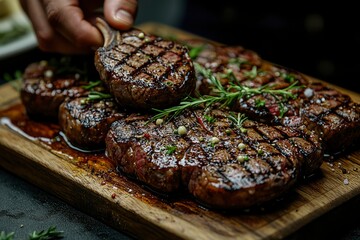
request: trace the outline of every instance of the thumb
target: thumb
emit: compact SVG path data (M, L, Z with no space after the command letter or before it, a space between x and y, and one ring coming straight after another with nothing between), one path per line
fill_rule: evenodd
M104 5L104 15L106 20L110 25L116 29L122 30L126 30L130 28L133 25L137 10L137 0L105 0Z

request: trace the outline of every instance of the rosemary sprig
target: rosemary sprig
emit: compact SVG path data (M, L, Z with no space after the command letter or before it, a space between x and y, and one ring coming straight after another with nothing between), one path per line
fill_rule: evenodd
M236 127L240 129L241 127L242 129L242 125L247 119L247 118L245 114L239 113L237 115L233 112L232 111L228 117L236 126Z
M225 101L224 105L229 106L237 99L249 97L256 95L265 94L269 94L276 98L277 101L281 102L281 99L277 98L280 96L287 100L291 98L293 99L297 97L297 95L292 93L292 91L303 87L297 85L297 81L294 82L289 86L283 89L272 89L270 85L265 85L258 88L253 88L242 86L239 82L235 81L230 81L229 86L226 90L221 83L212 73L209 69L206 69L200 65L194 62L195 69L204 76L210 80L213 86L215 91L220 95L219 97ZM257 74L258 72L257 67L253 68L253 72Z
M87 99L90 101L105 99L113 98L111 97L113 96L107 93L104 93L96 91L90 91L90 92Z
M149 122L151 122L157 119L161 118L165 118L171 115L171 116L168 120L168 121L177 116L183 111L186 109L196 107L202 104L206 104L207 107L216 102L220 102L222 100L218 97L217 97L205 95L206 96L201 96L198 98L194 98L190 96L187 97L182 100L179 105L168 108L163 110L164 109L152 109L157 112L159 113L157 114L150 119Z
M271 94L282 107L282 102L287 100L290 98L296 98L297 95L292 93L292 89L293 90L303 87L301 86L297 86L297 81L293 83L289 86L283 89L272 89L270 85L265 85L258 88L252 88L240 85L239 83L230 82L228 87L225 89L221 83L212 73L209 69L206 69L197 63L193 63L197 72L201 74L205 77L209 79L213 87L213 91L216 96L210 95L205 95L195 98L189 96L182 100L179 105L168 108L163 110L159 109L152 109L158 113L150 119L150 121L171 116L169 120L179 115L183 110L196 107L204 103L206 108L215 103L222 103L222 106L230 106L237 100L243 98L248 98L255 95L266 94ZM282 99L279 98L280 95Z
M97 81L90 81L88 85L83 86L81 87L87 90L93 89L93 88L98 86L102 84L103 83L99 80Z
M43 230L39 232L34 231L30 234L28 236L28 240L54 240L63 238L63 231L57 231L55 226L52 226L47 229L48 230ZM0 240L13 240L14 238L15 233L14 232L6 233L5 231L1 231L0 234Z
M43 230L39 232L34 231L33 233L29 235L29 240L47 240L58 239L63 238L63 231L57 231L55 226L52 226L48 228L50 229L44 230Z

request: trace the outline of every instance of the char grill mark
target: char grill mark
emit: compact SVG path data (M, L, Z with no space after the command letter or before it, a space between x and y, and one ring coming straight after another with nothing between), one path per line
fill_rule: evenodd
M93 150L98 150L105 147L105 137L110 127L111 123L122 118L124 118L125 114L118 111L116 105L112 99L95 100L91 101L84 97L80 97L62 103L59 108L59 124L67 139L71 144L82 149Z
M109 66L113 66L113 71L118 77L122 77L126 81L132 81L133 77L144 85L154 85L158 88L162 88L162 84L169 76L172 71L181 71L181 69L184 64L180 55L183 53L180 46L174 46L174 42L168 42L168 44L157 44L160 42L166 42L160 38L156 38L150 41L142 42L134 46L130 45L131 41L127 42L127 35L133 40L135 35L140 33L138 30L124 35L122 46L114 48L114 52L116 52L115 57L109 57L110 60L108 64ZM166 68L164 64L170 64ZM170 84L173 82L169 81L167 82ZM153 61L155 57L156 61ZM147 82L146 79L150 79Z
M211 207L227 209L247 207L264 202L280 195L290 187L301 176L311 174L321 166L323 154L323 141L327 148L336 151L346 147L360 137L360 111L359 104L352 102L349 97L319 83L310 83L300 74L281 67L272 67L262 62L258 55L240 47L215 46L208 44L195 61L214 72L225 87L230 83L228 68L243 86L255 88L267 85L274 89L283 89L295 81L305 89L293 91L299 98L283 103L287 109L283 118L279 117L279 106L275 97L267 94L257 95L242 99L231 110L245 112L251 118L258 119L265 124L250 120L245 121L243 125L245 132L240 131L228 120L228 110L210 109L188 110L171 121L158 126L153 123L146 124L151 115L132 115L127 117L111 107L83 105L81 99L69 100L62 104L59 117L61 126L70 141L75 145L84 148L98 147L103 144L105 135L107 152L109 156L123 172L140 180L159 191L170 193L185 189L195 196L200 202ZM178 92L173 86L193 77L192 65L182 47L171 41L144 34L144 38L140 37L141 31L134 29L122 34L121 44L111 41L110 47L97 51L96 63L103 80L122 106L149 107L147 97L154 89L165 87L168 91L165 95ZM30 93L42 94L42 86L54 86L54 90L50 95L73 97L79 96L78 88L85 92L71 79L39 83L38 79L43 78L45 69L40 70L35 67L25 72L25 88ZM207 80L198 75L202 94L211 94ZM189 131L187 135L180 136L173 131L180 126L186 126ZM141 101L133 105L123 104L120 89L131 102ZM211 139L214 135L220 139L219 143L211 144ZM22 93L23 103L28 103L34 100L26 100L26 93ZM265 106L259 108L256 104L259 100L265 102ZM214 122L207 121L205 115L216 118ZM240 64L233 59L247 60ZM239 143L245 144L244 149L239 149ZM313 92L309 95L305 93L309 88ZM42 105L48 101L41 98ZM170 147L177 147L173 153ZM251 73L256 67L256 75ZM150 91L144 87L154 87ZM244 160L241 156L246 156L249 160ZM231 129L230 134L226 130Z
M254 127L247 129L247 134L245 138L252 139L247 141L252 145L253 149L257 149L257 154L261 156L265 154L272 157L280 154L287 157L290 161L289 162L293 167L297 167L301 169L301 175L310 175L322 164L322 144L319 138L314 132L309 130L303 125L296 128L286 129L286 131L282 131L282 128L276 128L276 126L271 126L263 124L265 125L252 126ZM268 161L268 164L273 167L272 171L278 167L272 161ZM268 158L264 158L265 162ZM260 151L264 154L259 154ZM254 142L250 141L257 140Z
M281 107L278 101L282 101L283 97L279 96L275 97L269 94L262 94L240 99L231 109L245 113L248 117L272 124L280 124L293 127L305 125L319 134L323 141L327 152L334 153L341 151L349 147L355 141L360 138L360 113L359 104L353 102L348 96L328 87L321 83L309 82L306 77L295 71L279 66L275 66L262 62L260 57L258 62L250 61L246 64L234 67L234 61L230 61L230 54L223 53L234 51L233 48L224 46L220 47L207 44L204 51L194 61L211 70L224 86L229 85L229 75L226 71L231 71L241 85L252 88L267 86L273 89L282 89L287 87L296 81L298 86L304 86L291 92L298 97L283 102ZM209 82L202 76L198 76L198 88L201 94L212 94ZM241 50L231 56L236 59L247 59L241 56ZM257 105L260 102L264 102L262 106ZM252 76L252 69L256 70ZM257 59L256 56L248 59Z
M360 138L360 107L358 103L353 103L348 96L327 87L321 84L310 85L314 90L314 95L308 102L302 110L301 108L301 114L306 121L311 122L311 126L316 129L318 133L324 140L328 152L336 152L345 150L347 148Z
M88 92L81 87L87 84L85 81L76 78L75 73L70 75L56 75L57 68L46 65L41 62L37 62L30 65L26 68L23 77L23 84L20 93L21 100L25 107L28 116L35 119L55 121L58 119L59 105L68 98L74 98L86 95Z
M149 117L145 116L143 119L129 118L114 122L106 138L108 155L122 171L140 180L159 191L170 192L186 189L200 201L213 207L226 208L240 208L263 202L281 193L294 183L299 175L300 168L305 168L309 161L321 163L322 159L321 147L316 138L312 140L306 131L295 129L286 134L277 128L249 120L245 121L243 125L247 132L242 132L234 126L227 116L230 112L213 109L206 112L201 109L192 111L187 111L170 121L159 126L153 123L145 124ZM180 126L186 126L188 133L184 136L180 136L173 131ZM167 154L168 146L176 147L174 153ZM204 115L215 118L214 122L207 122ZM217 137L220 141L216 144L211 142L213 137ZM231 129L231 134L226 133L226 129ZM238 147L240 143L245 145L241 149ZM200 124L198 118L202 119L204 123Z
M126 32L120 33L112 29L104 22L99 20L98 24L105 37L105 46L98 49L95 55L95 65L100 74L101 79L105 82L118 104L124 107L141 109L160 108L175 104L194 90L196 81L194 69L186 47L174 42L161 39L161 38L146 34L137 29L132 29ZM111 36L109 40L107 36L109 33Z
M199 40L190 40L183 43L193 48L196 47L202 47L202 51L196 57L194 61L215 73L219 76L224 76L228 75L228 70L231 70L236 78L240 80L244 78L244 71L251 71L253 66L259 67L262 65L262 61L258 54L252 51L245 49L240 46L222 46L216 45ZM197 89L202 95L211 94L211 88L209 82L203 76L198 74L197 77ZM228 79L222 78L220 80L225 86L228 82Z

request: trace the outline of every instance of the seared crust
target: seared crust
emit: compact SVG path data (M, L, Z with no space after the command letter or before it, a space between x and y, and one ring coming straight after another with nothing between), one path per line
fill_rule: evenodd
M102 79L115 99L90 102L83 98L75 98L87 93L74 78L55 78L46 76L45 72L51 68L35 64L28 67L21 96L28 114L32 116L55 118L60 104L59 123L68 140L75 146L86 149L100 149L106 142L106 153L121 171L143 182L159 192L172 193L184 190L189 192L201 203L212 208L227 209L244 208L264 203L283 194L301 177L314 173L322 164L324 151L337 152L347 148L360 137L360 107L347 96L320 83L314 83L298 72L264 63L257 54L240 47L219 46L208 43L190 42L186 44L203 45L203 49L194 61L211 70L225 87L235 83L250 88L267 87L271 89L283 89L296 83L297 88L290 91L296 98L283 101L283 97L266 93L256 94L242 98L227 109L220 109L218 105L208 109L188 109L170 121L157 124L148 122L151 116L144 113L127 115L118 111L117 104L124 110L159 108L173 105L192 92L195 86L194 69L186 48L182 45L146 34L136 29L131 29L96 51L95 63ZM200 93L209 95L213 93L208 79L201 75L197 77L197 86ZM245 113L248 118L240 128L228 119L232 112ZM179 126L185 126L188 131L185 136L175 132Z
M280 195L296 182L300 174L300 169L304 169L316 162L316 168L321 164L322 160L321 144L314 133L300 128L284 128L280 126L272 126L249 120L245 121L241 130L235 126L228 118L229 112L217 109L206 111L200 109L195 111L188 111L169 122L159 125L152 123L146 123L147 117L132 116L122 120L114 122L106 138L106 150L109 156L122 171L144 182L158 191L165 192L175 192L185 188L201 202L211 207L226 209L241 208L263 203ZM180 126L185 126L189 132L183 137L173 132ZM216 120L213 122L207 122L208 116ZM214 144L213 137L217 137L220 141ZM175 152L169 152L170 147L176 147ZM243 148L238 146L243 144ZM241 157L249 158L245 160Z
M116 105L112 99L95 100L89 101L86 97L82 97L66 101L61 104L59 110L59 125L70 143L77 147L84 149L95 150L102 149L105 145L105 137L110 127L111 123L122 118L126 115L124 113L120 113Z
M265 93L239 99L239 100L231 109L242 112L251 118L271 124L280 124L286 126L305 125L319 134L325 145L325 151L329 153L335 153L343 151L348 148L360 138L360 105L352 101L350 97L319 82L310 82L307 77L293 70L278 66L271 65L262 61L255 53L248 52L240 47L236 47L222 46L218 46L207 43L202 51L194 61L205 67L210 69L220 80L225 87L229 84L229 70L236 79L238 83L245 87L256 88L265 86L274 89L283 89L295 83L298 88L291 91L295 98L284 101L282 96L275 96ZM212 94L208 80L200 75L197 83L199 91L203 94ZM190 40L190 45L195 46L199 46L199 42L192 43ZM261 106L257 104L263 102ZM282 106L278 103L281 102Z
M44 64L40 62L37 62L29 65L26 69L23 78L23 84L20 93L21 100L25 107L28 115L33 118L41 120L47 120L56 121L58 118L59 105L67 98L73 98L87 95L87 91L81 87L87 83L77 78L78 76L74 74L70 75L55 75L56 68Z
M106 84L119 105L127 108L146 109L167 107L177 103L183 98L188 95L194 90L196 81L193 65L186 47L171 41L164 40L161 38L150 35L136 29L132 29L121 34L121 39L116 38L107 46L99 48L96 52L95 57L95 64L101 78Z

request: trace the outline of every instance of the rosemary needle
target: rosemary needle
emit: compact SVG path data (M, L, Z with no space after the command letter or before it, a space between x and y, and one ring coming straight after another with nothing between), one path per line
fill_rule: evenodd
M93 88L101 85L102 83L100 80L98 81L89 81L89 84L81 87L85 89L88 90L93 89Z
M47 229L48 230L43 230L39 232L34 231L34 232L29 235L29 240L43 240L58 239L63 238L63 231L57 231L55 226L52 226Z
M92 101L95 100L107 99L112 98L111 94L104 93L96 91L90 91L89 95L88 96L88 100Z
M28 235L28 240L54 240L63 238L63 231L57 231L55 226L51 226L46 230L42 230L38 232L36 231L34 231ZM15 233L14 232L6 233L3 231L1 231L0 234L0 240L13 240L14 238Z
M273 89L266 85L256 88L252 88L240 85L238 82L231 81L226 89L210 70L203 67L199 63L194 63L195 68L198 73L209 79L213 88L213 92L217 95L204 95L197 98L189 96L185 98L181 101L179 105L164 109L152 109L158 113L151 118L150 121L153 121L160 118L165 118L170 116L169 120L177 116L184 110L189 108L193 108L205 103L205 108L215 103L221 103L225 106L230 106L237 100L243 98L247 98L256 95L265 94L269 94L275 98L279 105L280 111L280 116L282 117L286 110L284 106L283 101L287 100L290 98L294 99L297 95L292 93L292 89L293 90L303 87L302 86L298 86L298 82L296 81L289 86L283 89ZM284 99L280 99L281 96Z

